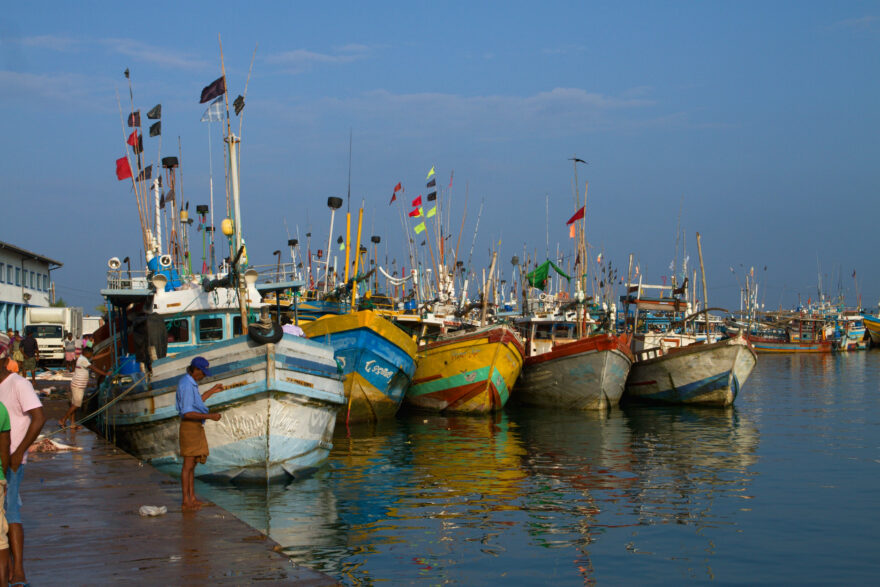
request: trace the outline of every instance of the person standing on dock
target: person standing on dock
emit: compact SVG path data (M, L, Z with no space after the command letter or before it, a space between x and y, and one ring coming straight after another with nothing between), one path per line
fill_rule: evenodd
M195 498L194 483L194 472L196 464L206 462L209 452L204 426L205 420L219 421L222 416L218 413L210 413L204 402L210 397L224 389L223 385L218 383L204 393L199 392L198 382L210 375L209 362L204 358L199 356L192 359L186 374L182 376L178 384L176 399L177 410L181 417L179 433L180 454L183 460L181 473L182 495L182 510L196 510L203 504Z
M12 372L12 368L16 367L16 361L9 357L7 349L0 349L0 402L6 407L10 420L10 456L8 464L4 471L4 477L6 481L5 509L8 526L8 538L12 559L11 572L9 578L11 584L27 584L23 563L23 551L24 537L21 510L20 488L27 459L27 451L38 436L45 423L45 417L42 405L31 383L19 374Z
M97 368L91 362L93 352L91 348L85 348L77 359L74 374L71 381L70 388L70 392L69 409L59 421L59 427L64 428L70 421L70 426L76 429L82 428L75 423L75 411L82 406L86 388L87 388L91 370L97 374L105 377L110 374Z
M0 463L3 463L0 467L0 587L8 586L9 572L9 554L8 527L4 503L7 487L4 472L9 465L11 434L9 414L4 405L0 402ZM4 362L11 351L7 345L0 339L0 361Z
M73 373L74 371L76 359L76 342L73 338L73 334L69 332L63 342L64 358L65 366L69 372Z
M27 372L31 371L31 384L36 385L35 378L37 366L37 362L39 359L39 348L38 343L32 331L26 331L25 337L21 343L21 349L23 356L23 360L21 368L22 376L27 377Z

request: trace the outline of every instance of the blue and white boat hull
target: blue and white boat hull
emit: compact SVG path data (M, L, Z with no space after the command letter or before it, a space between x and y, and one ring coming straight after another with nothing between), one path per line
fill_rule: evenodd
M625 396L637 400L668 403L724 406L731 405L756 364L757 356L747 341L740 336L709 344L699 343L663 352L659 349L643 351L637 354L637 360L633 364L626 382Z
M106 426L121 447L165 472L179 474L181 462L179 455L179 416L176 410L176 385L193 356L203 356L210 362L212 376L201 380L200 387L203 391L220 382L226 388L206 401L210 411L222 414L219 422L207 421L205 427L210 453L206 463L196 468L196 476L263 483L304 475L320 466L329 454L337 409L344 404L344 390L331 347L300 337L285 335L278 343L259 345L245 336L207 345L156 361L148 385L146 380L109 408L101 425ZM116 396L130 385L123 382L110 391Z

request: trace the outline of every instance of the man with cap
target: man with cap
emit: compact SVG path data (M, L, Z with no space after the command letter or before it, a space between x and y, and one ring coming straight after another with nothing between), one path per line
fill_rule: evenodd
M8 533L9 550L13 560L10 566L9 583L26 585L23 557L24 536L22 523L20 489L27 460L27 451L38 436L45 422L45 417L42 405L32 385L28 380L17 373L17 361L11 356L11 349L0 343L0 401L6 409L9 417L10 429L9 461L4 473L6 483L5 510Z
M204 358L199 356L192 359L186 374L182 376L178 384L176 399L176 406L181 418L179 433L180 453L183 460L181 473L182 493L182 509L187 510L196 510L203 504L196 499L194 489L194 470L197 463L205 463L209 453L204 427L205 420L219 421L222 416L218 413L210 414L204 402L210 397L224 389L223 385L218 383L204 393L200 393L198 382L210 375L209 362Z

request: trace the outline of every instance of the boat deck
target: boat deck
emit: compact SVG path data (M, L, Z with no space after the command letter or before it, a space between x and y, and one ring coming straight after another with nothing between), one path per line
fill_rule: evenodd
M208 584L265 584L336 585L333 578L304 567L298 567L277 551L281 548L268 537L253 529L222 508L210 505L192 513L181 512L179 482L146 465L87 430L53 436L58 442L83 447L80 451L30 454L22 490L25 537L25 567L29 582L34 585L68 584L73 585L95 585L116 582L161 585ZM137 511L143 505L167 506L169 513L156 517L141 517Z

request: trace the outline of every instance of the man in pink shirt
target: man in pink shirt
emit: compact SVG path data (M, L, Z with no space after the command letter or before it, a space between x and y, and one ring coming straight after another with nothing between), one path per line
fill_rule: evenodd
M30 381L11 371L15 363L5 345L0 345L0 401L8 410L11 427L11 437L9 467L4 473L7 481L6 502L6 513L9 529L8 535L13 563L9 581L13 584L27 584L23 564L23 529L20 509L21 503L19 492L27 457L27 451L39 434L45 422L42 405Z

